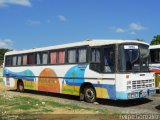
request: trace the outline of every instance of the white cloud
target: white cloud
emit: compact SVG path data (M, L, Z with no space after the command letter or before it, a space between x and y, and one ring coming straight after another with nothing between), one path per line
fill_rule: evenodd
M0 48L12 48L13 44L13 41L10 39L0 39Z
M125 31L125 30L121 28L117 28L116 27L115 32L122 33L126 32Z
M41 21L35 20L29 20L29 24L34 25L38 25L42 24Z
M67 20L65 16L61 15L58 15L58 19L61 21L63 21L63 22Z
M129 29L134 30L142 30L147 29L145 27L138 23L132 23L129 25Z
M30 7L32 6L30 0L0 0L0 7L5 7L9 5L9 4L13 4L18 5Z
M128 34L135 35L137 33L133 31L132 31Z
M134 23L129 24L128 27L124 28L116 27L111 27L110 30L111 28L114 32L119 33L126 33L131 35L135 35L137 31L142 31L147 29L147 28L138 23L132 22Z

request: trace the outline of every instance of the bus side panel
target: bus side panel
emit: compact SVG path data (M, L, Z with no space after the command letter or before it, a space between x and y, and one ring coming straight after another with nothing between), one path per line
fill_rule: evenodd
M86 69L88 65L86 64L82 64L84 65L75 65L71 67L70 68L66 73L65 72L64 78L62 82L62 93L67 94L79 95L80 90L80 86L85 82L85 75Z
M17 80L13 78L7 77L3 77L3 82L4 86L9 87L11 89L16 90L17 88Z
M49 92L61 93L66 94L75 95L79 95L81 85L86 82L91 83L94 87L96 91L97 95L97 99L98 98L115 99L115 76L109 74L107 75L103 75L93 71L89 69L89 65L87 64L83 64L79 65L66 65L60 66L62 65L56 66L47 66L23 67L17 67L15 70L15 67L7 68L3 71L5 71L5 76L9 75L10 77L9 82L14 81L14 87L17 87L17 80L19 79L23 81L25 89L42 91ZM110 79L102 79L108 77Z
M18 80L22 80L24 85L24 88L27 89L36 90L35 76L33 72L32 71L27 69L28 70L21 70L20 68L20 72L14 72L11 70L4 68L4 75L6 78L6 87L8 82L12 83L10 84L10 88L11 87L17 88L17 82ZM13 67L12 69L14 69ZM14 82L14 86L13 84Z
M150 70L154 72L155 72L155 87L158 89L160 89L160 64L150 64Z
M86 79L85 82L87 82L91 83L94 87L96 91L96 97L99 98L110 99L114 99L116 98L115 85L115 74L101 74L97 72L95 72L89 69L89 68L88 66L85 73L85 77L88 78L94 78L92 79Z

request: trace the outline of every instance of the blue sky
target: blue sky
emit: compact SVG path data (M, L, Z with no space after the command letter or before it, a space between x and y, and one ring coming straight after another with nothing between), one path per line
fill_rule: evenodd
M150 43L154 35L160 34L160 21L159 10L160 0L0 0L0 47L10 48L15 49L25 49L41 47L74 42L89 39L143 39L147 42Z

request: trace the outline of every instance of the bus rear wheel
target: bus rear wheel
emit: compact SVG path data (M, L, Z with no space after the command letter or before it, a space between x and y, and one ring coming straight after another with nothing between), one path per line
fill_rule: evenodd
M19 81L17 85L17 91L20 92L24 92L24 86L22 81Z
M91 103L95 102L96 98L96 93L93 87L86 87L84 90L84 97L85 101Z

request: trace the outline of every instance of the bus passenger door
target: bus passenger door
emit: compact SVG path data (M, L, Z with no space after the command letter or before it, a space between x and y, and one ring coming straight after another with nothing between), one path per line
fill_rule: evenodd
M108 45L110 46L105 46L103 49L102 59L103 65L103 69L102 67L103 73L102 77L103 83L104 88L105 86L105 90L103 90L103 94L107 97L105 98L114 99L116 98L116 89L115 85L116 79L115 81L116 76L115 71L115 65L116 67L115 62L116 61L115 58L116 60L115 53L115 45Z

